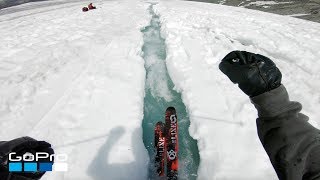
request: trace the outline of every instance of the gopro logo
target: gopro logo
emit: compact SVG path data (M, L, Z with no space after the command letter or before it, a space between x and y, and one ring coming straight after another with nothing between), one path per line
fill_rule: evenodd
M36 152L35 154L29 153L25 153L24 155L20 156L15 153L17 152L13 152L9 154L9 161L8 165L9 169L9 172L38 172L57 171L64 172L68 170L68 165L66 162L68 158L69 157L65 154L50 154L46 152ZM49 158L49 161L41 161L44 160L48 160Z

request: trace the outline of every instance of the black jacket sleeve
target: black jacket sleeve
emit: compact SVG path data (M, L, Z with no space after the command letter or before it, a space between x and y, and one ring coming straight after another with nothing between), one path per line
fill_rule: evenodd
M280 180L320 180L320 131L307 122L309 118L303 114L299 113L303 106L297 102L290 101L285 87L282 84L280 87L252 98L251 101L255 106L258 111L257 128L259 137L262 144L269 157L272 164Z

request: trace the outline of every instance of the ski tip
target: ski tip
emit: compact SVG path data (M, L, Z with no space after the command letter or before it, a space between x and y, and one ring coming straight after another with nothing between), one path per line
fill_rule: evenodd
M160 126L164 124L162 121L158 121L156 124L156 126L159 125L160 125Z
M173 107L169 107L165 110L168 111L175 111L175 108Z

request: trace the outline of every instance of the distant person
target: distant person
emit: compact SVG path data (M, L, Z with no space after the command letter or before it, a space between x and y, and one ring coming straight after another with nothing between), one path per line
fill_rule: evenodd
M280 180L320 180L320 131L308 123L308 117L300 112L303 106L298 102L290 101L285 87L281 83L282 76L280 71L276 66L273 61L266 57L261 55L243 51L233 51L224 57L219 66L220 70L234 83L236 83L243 92L248 95L258 112L257 127L258 135L263 146L266 151L275 170Z
M88 6L88 8L89 10L96 9L95 5L94 7L92 3L91 2Z
M87 7L83 7L82 10L83 12L87 12L89 9Z
M38 141L32 138L28 137L22 137L9 141L0 141L0 180L37 180L41 178L45 173L46 172L38 172L40 171L34 172L9 172L9 166L8 168L9 158L9 154L13 152L14 152L19 156L21 156L28 152L33 154L37 152L45 152L51 155L55 153L54 152L50 144L44 141ZM45 162L49 161L49 157L48 159L41 159L41 162Z

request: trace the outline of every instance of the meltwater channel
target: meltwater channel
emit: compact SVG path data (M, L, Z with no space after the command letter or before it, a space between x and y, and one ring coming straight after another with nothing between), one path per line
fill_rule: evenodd
M190 123L188 113L185 106L182 101L181 94L173 90L174 85L167 71L166 64L166 50L165 39L162 38L160 34L160 25L159 16L155 14L152 4L149 9L152 16L152 18L149 26L145 27L142 31L144 39L144 44L142 48L143 53L143 57L145 61L146 76L144 106L144 118L142 123L143 131L143 138L144 144L149 154L150 160L148 172L149 179L157 179L157 177L154 166L154 158L155 154L154 143L154 130L155 124L159 121L165 122L164 121L166 107L172 106L176 108L178 120L178 130L179 150L178 154L179 164L178 178L181 179L193 180L197 179L197 174L200 158L196 140L191 137L188 130Z

